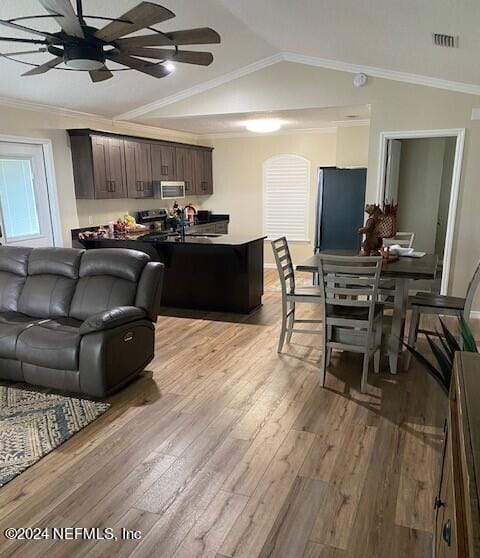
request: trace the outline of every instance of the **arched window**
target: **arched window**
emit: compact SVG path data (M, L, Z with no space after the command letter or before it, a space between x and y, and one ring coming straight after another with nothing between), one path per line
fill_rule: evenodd
M289 154L285 154L271 157L263 163L263 218L264 232L271 240L285 235L288 240L307 241L308 237L310 208L309 209L310 187L310 161L300 156Z

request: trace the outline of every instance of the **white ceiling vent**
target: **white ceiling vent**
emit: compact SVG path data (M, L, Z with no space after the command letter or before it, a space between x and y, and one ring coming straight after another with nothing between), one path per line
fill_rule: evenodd
M446 34L438 33L433 33L433 42L435 46L447 47L450 48L458 48L459 44L459 36L455 36Z

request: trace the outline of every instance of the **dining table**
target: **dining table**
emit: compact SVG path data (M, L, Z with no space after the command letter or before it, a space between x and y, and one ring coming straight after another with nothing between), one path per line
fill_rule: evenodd
M435 280L438 263L438 255L428 253L420 257L404 256L392 261L383 260L380 280L388 280L393 283L392 293L393 297L393 310L391 328L388 338L388 351L389 367L392 374L398 373L399 359L402 353L406 315L408 304L408 296L411 282L417 280ZM297 271L302 272L317 273L319 265L319 255L315 254L296 266ZM333 255L352 256L358 255L358 253L350 250L329 250L321 253Z

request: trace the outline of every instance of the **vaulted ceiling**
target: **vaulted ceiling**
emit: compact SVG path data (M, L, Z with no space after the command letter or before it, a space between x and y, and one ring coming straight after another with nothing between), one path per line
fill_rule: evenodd
M475 0L436 0L432 2L413 0L287 0L162 0L158 3L172 10L178 16L158 26L164 31L207 26L216 29L223 39L220 45L191 48L212 51L216 60L208 68L176 63L176 71L166 78L156 79L133 71L116 73L113 79L93 85L84 73L53 70L40 76L20 77L26 66L0 58L0 97L15 99L111 117L122 114L163 99L175 99L176 95L207 83L215 84L262 60L275 60L275 55L282 52L294 53L323 60L337 61L396 72L406 72L453 82L471 84L480 88L480 69L477 62L480 49L480 4ZM84 12L88 15L118 17L137 4L140 0L84 0ZM5 19L33 14L46 13L36 0L17 0L0 2L0 18ZM459 48L449 49L432 45L432 32L448 33L459 37ZM48 19L23 23L48 31L58 30L56 24ZM22 58L39 64L48 60L51 54L34 54ZM23 32L1 28L1 36L27 37ZM0 42L0 52L19 51L6 42Z

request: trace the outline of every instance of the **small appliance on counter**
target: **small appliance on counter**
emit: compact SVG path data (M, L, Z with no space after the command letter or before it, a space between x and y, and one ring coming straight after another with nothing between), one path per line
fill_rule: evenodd
M209 223L211 215L211 211L209 210L198 210L196 216L196 222L199 224Z
M160 208L158 209L153 209L149 210L139 211L137 215L137 222L149 227L151 231L167 231L167 223L168 213L165 208Z

